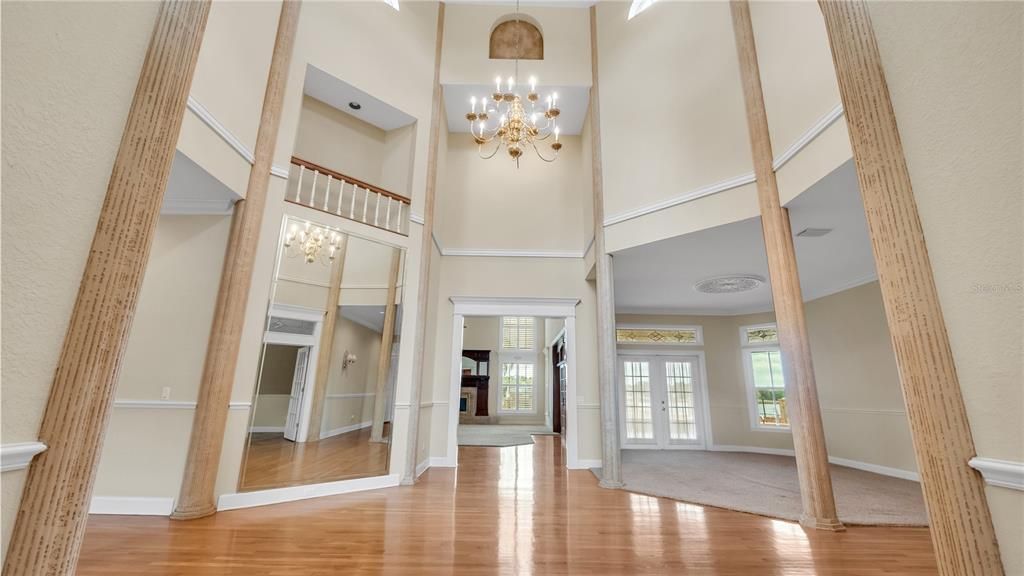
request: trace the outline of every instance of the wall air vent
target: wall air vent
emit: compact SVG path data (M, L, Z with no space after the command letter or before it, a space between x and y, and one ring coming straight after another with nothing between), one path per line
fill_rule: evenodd
M708 279L698 282L694 285L694 289L699 292L711 294L727 294L751 291L756 289L765 283L765 278L755 275L727 275Z
M806 228L795 235L798 237L806 237L810 238L817 237L821 237L826 235L830 233L833 229L819 228Z

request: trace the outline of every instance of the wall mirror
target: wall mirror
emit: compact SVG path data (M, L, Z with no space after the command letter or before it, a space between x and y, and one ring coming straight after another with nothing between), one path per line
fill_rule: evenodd
M286 216L279 246L248 435L239 489L245 491L318 483L387 474L402 311L404 249L363 238L322 223Z

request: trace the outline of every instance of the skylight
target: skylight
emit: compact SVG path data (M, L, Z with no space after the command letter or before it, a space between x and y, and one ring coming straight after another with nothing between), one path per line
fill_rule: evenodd
M627 19L630 20L641 13L646 10L658 0L633 0L632 4L631 4Z

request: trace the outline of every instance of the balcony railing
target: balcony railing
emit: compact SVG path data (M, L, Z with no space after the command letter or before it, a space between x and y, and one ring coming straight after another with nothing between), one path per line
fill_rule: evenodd
M311 162L293 156L290 163L294 168L290 171L289 188L286 194L287 201L406 236L408 232L410 199Z

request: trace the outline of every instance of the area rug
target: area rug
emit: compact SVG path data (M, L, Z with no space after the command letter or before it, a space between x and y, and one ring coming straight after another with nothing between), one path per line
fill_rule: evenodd
M532 434L551 434L542 426L514 425L467 425L458 425L458 444L464 446L476 446L503 447L533 444Z
M693 450L662 451L648 450L622 450L622 475L625 489L629 491L789 520L800 520L801 504L795 459L787 456L732 452L713 452ZM915 482L836 465L830 465L838 516L843 523L855 525L928 526L927 517L920 485ZM593 471L600 479L600 468Z

